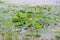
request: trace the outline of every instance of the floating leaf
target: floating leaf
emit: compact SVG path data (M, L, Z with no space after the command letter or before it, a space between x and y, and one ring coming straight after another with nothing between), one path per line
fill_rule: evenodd
M4 25L8 28L12 27L12 25L13 24L9 23Z
M15 26L16 24L17 26L21 24L20 22L15 22Z
M32 24L32 20L26 20L27 25L28 24Z
M19 22L19 19L17 18L12 18L12 21L15 22Z
M43 26L38 23L33 23L33 26L36 28L43 28L41 27Z

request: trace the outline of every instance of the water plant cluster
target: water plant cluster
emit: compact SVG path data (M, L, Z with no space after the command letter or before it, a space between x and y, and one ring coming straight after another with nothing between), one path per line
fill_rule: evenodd
M55 10L57 9L52 6L46 6L48 5L43 6L35 5L37 6L24 5L18 5L20 6L13 4L4 4L2 5L0 4L1 5L0 10L0 32L7 32L14 31L19 30L20 33L21 30L19 29L24 29L28 30L26 29L33 30L37 29L37 30L41 28L44 28L44 25L47 29L49 27L47 26L57 25L60 21L60 10ZM15 29L16 30L14 30L14 29Z

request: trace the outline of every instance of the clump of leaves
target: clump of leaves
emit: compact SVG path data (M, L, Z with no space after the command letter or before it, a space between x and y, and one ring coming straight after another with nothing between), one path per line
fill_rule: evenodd
M21 5L21 6L12 6L12 5L7 5L6 9L4 6L3 8L0 8L1 10L0 10L0 25L3 25L4 30L6 28L10 29L10 28L16 27L16 28L19 28L20 27L20 28L29 28L32 27L38 29L38 28L41 28L45 26L51 26L51 25L56 25L59 21L60 20L60 12L53 10L53 8L51 6L39 6L39 5L36 5L36 6L24 5L24 6ZM14 26L13 26L14 25ZM2 27L2 26L1 27Z
M43 26L47 26L56 25L57 24L59 20L56 19L60 16L57 14L60 14L52 11L55 11L51 9L53 8L49 6L43 7L36 5L38 6L33 6L29 7L25 6L24 7L23 9L20 9L20 11L16 12L16 16L18 17L19 21L17 21L21 24L22 22L22 25L19 25L23 27L24 24L26 28L26 25L28 28L29 24L31 26L32 24L32 27L37 28L42 28ZM22 8L22 7L21 6L21 8ZM57 15L58 15L58 16L57 17ZM15 20L14 19L14 21L15 21Z

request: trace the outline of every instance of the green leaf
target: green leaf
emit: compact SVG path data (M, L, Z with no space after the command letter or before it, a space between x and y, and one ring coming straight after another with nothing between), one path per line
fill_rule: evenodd
M51 7L47 7L47 10L50 11L51 11Z
M25 10L20 10L20 12L25 13Z
M20 17L19 13L17 12L16 11L16 16L19 17Z
M32 20L26 20L27 25L28 24L32 24Z
M15 25L20 25L22 23L18 22L15 22Z
M9 23L4 25L8 28L12 27L12 25L13 24Z
M41 16L40 15L36 15L33 17L37 18L41 18Z
M41 27L43 26L38 23L33 23L33 26L36 28L43 28Z
M12 18L12 22L19 22L19 19L17 18Z

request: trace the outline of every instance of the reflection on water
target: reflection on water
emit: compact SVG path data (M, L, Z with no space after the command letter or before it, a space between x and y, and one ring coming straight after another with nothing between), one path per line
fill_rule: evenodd
M36 5L45 5L43 4L51 5L55 5L55 4L59 5L60 3L59 4L60 0L35 0L37 1L33 0L3 0L6 1L9 3L21 4L25 4Z

